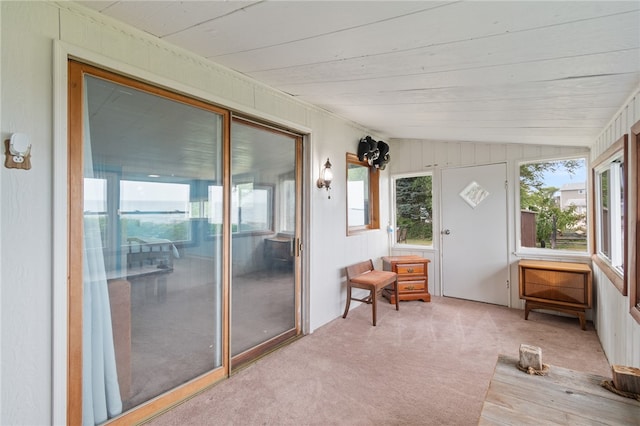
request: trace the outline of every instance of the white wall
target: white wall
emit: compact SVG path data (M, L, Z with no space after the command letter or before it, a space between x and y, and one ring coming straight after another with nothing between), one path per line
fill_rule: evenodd
M336 117L152 37L69 3L1 1L0 6L2 54L0 65L1 108L0 131L3 141L13 132L26 132L32 140L32 167L29 171L0 168L0 250L3 259L0 265L1 358L0 385L2 390L0 420L3 425L64 423L66 405L66 202L66 54L210 101L214 103L306 133L304 177L306 238L304 242L306 299L309 304L306 326L310 331L341 315L345 300L343 266L367 258L378 259L387 253L387 236L384 230L346 237L346 151L356 152L358 140L368 134L380 137L359 126ZM314 185L321 166L328 156L331 160L335 176L330 199ZM388 172L381 172L381 206L388 205ZM382 209L380 223L388 223L388 210Z
M596 315L594 319L599 337L610 364L617 364L640 367L640 325L629 315L630 303L629 296L623 296L594 262L594 292L596 307ZM640 120L640 89L637 89L596 140L592 147L591 160L595 159L624 134L630 134L630 127ZM633 176L629 178L631 183L627 187L633 190L637 190ZM631 242L635 241L635 236L627 236Z
M588 154L589 150L585 147L565 147L542 145L473 143L469 142L451 142L422 140L392 140L390 144L393 157L389 167L391 174L415 173L429 171L433 172L433 202L434 220L433 224L434 236L433 248L421 250L415 247L393 247L392 251L394 255L411 254L419 254L431 260L429 267L429 290L436 295L441 295L440 250L441 245L440 232L440 219L436 213L440 210L440 197L441 175L443 169L455 167L499 163L506 163L508 186L507 200L509 205L508 220L510 279L510 301L511 307L523 309L523 303L519 298L518 275L517 263L519 258L515 253L518 247L515 230L519 223L515 213L520 211L516 203L519 186L519 163L525 161L551 159L558 157L571 157ZM587 253L580 258L573 258L570 260L589 262Z

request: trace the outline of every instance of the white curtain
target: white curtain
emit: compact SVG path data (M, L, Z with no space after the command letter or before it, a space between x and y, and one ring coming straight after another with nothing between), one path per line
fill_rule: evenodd
M83 295L83 425L87 426L102 423L122 412L122 406L117 375L110 306L99 222L98 215L85 215L84 222ZM85 77L85 87L83 112L84 118L84 178L94 178L94 170L91 152L90 128L87 98L87 82Z

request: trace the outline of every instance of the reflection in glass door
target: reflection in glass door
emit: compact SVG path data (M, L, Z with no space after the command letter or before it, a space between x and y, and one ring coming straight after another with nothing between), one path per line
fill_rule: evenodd
M232 228L231 341L232 368L236 368L245 362L250 361L281 342L299 334L299 286L296 272L299 258L295 249L299 216L297 190L298 154L301 141L298 137L234 118L231 134L231 224Z
M82 310L79 318L74 300L70 302L71 321L82 325L82 338L69 337L72 342L82 341L82 424L98 424L136 407L215 370L223 378L228 348L224 331L223 242L222 151L226 113L146 86L72 62L70 66L70 87L83 89L70 92L70 192L83 187L78 204L70 201L71 228L84 230L76 241L71 235L70 259L83 259L81 279L70 273L71 288L80 288ZM74 129L73 118L82 117ZM79 423L71 413L70 423ZM90 70L92 76L80 70ZM69 380L73 384L73 370Z

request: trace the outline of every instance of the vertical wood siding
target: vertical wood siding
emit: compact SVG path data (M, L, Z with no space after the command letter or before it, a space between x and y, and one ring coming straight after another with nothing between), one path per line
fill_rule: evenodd
M640 325L629 314L630 303L629 296L623 296L616 288L602 271L594 264L594 279L593 283L594 289L595 311L594 323L598 331L599 337L610 364L619 364L640 367ZM631 126L640 119L640 90L636 90L636 92L620 110L598 137L592 147L591 154L591 161L595 159L624 134L629 134ZM632 190L638 191L634 184L633 184L626 186ZM628 241L635 241L635 236L631 237L627 234Z

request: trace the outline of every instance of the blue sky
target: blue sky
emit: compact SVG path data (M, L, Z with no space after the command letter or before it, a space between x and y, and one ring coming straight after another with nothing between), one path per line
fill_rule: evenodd
M563 184L572 183L578 183L587 181L586 169L583 162L583 166L576 170L574 174L571 175L562 169L555 172L549 172L545 173L544 178L545 186L552 186L557 188L561 188Z

